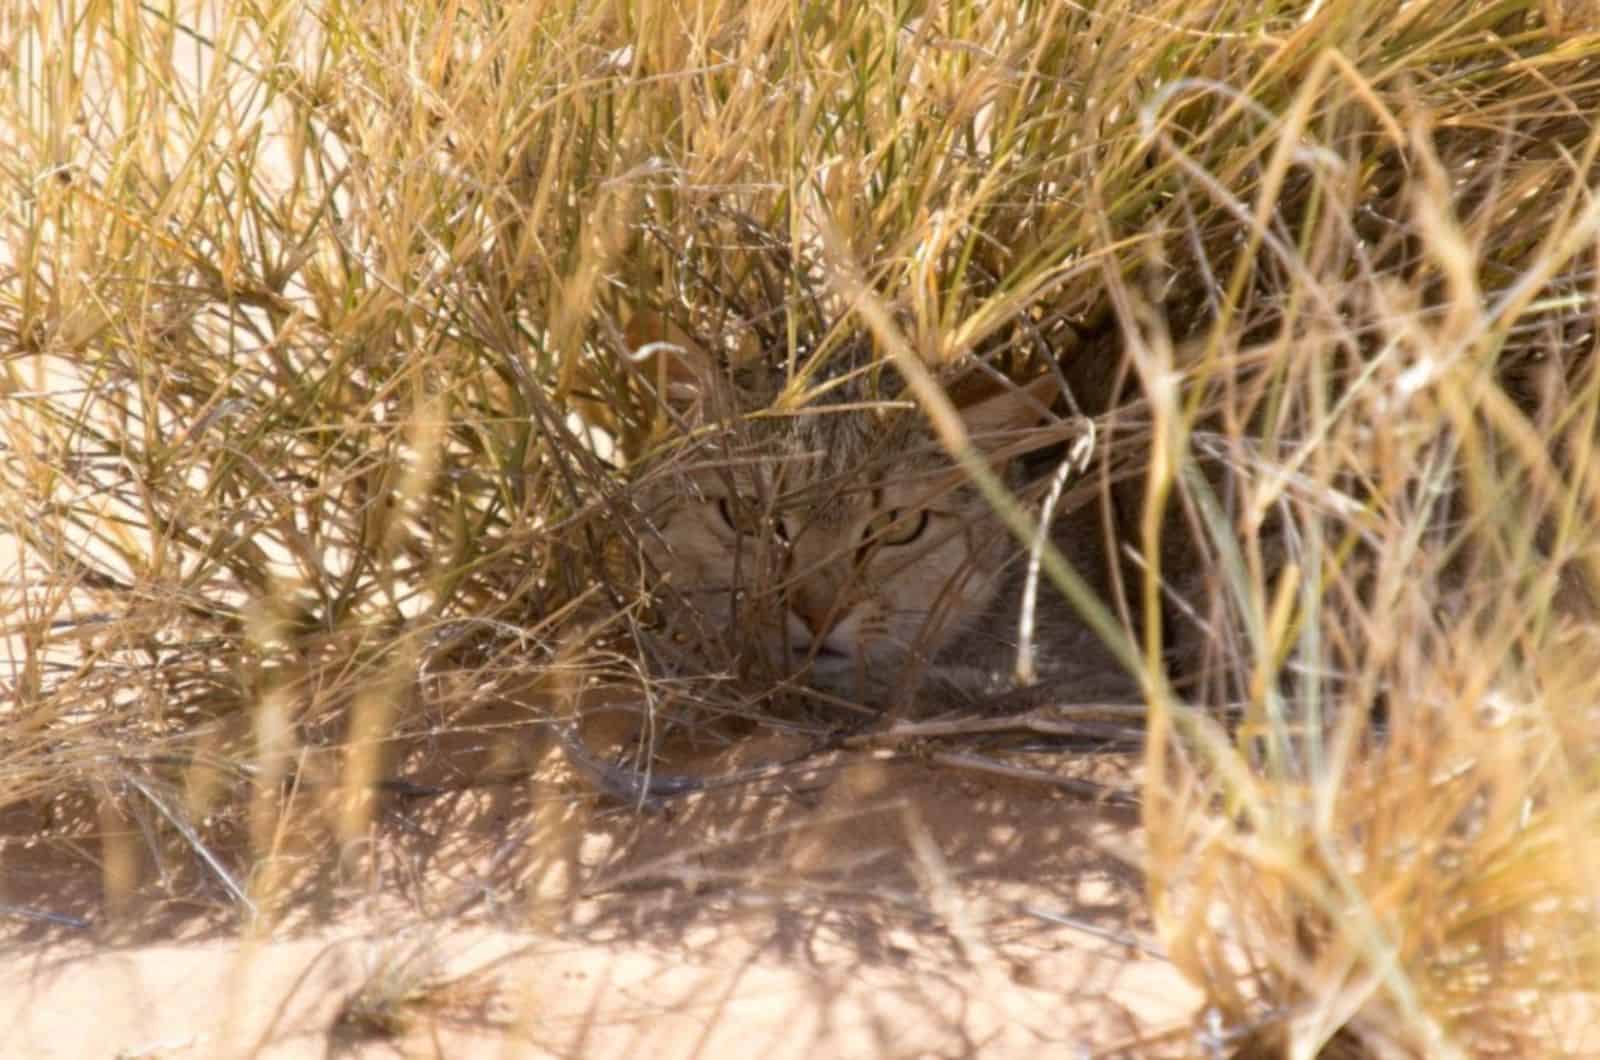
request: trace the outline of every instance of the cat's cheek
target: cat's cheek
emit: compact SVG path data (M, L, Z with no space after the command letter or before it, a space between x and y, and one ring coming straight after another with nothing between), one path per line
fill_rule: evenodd
M732 613L731 593L722 590L710 591L699 587L715 583L713 562L687 542L649 541L643 542L642 553L659 585L695 611L700 620L719 630L726 626Z

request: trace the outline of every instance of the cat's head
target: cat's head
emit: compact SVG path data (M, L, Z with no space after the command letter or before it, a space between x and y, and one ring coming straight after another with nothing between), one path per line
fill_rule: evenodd
M792 680L850 699L882 702L926 676L927 665L957 638L986 635L977 627L994 601L1015 546L1005 527L934 438L921 411L908 401L866 402L859 387L844 384L800 405L755 370L726 374L700 354L678 350L663 371L670 406L681 427L699 439L660 461L643 476L637 494L646 525L641 538L648 566L660 579L667 617L677 633L726 646L741 665L771 680ZM958 411L975 445L1003 473L1006 445L1042 420L1057 391L1052 379L959 403Z

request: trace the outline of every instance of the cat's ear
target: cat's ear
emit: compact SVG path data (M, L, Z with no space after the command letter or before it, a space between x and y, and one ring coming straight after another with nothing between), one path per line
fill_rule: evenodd
M656 392L670 409L682 416L694 419L701 418L717 382L713 358L680 327L665 315L648 311L635 314L624 329L629 359L643 370Z
M1008 386L999 392L957 407L975 447L981 450L992 451L1007 447L1016 441L1015 433L1037 426L1048 417L1050 407L1061 392L1053 374L1048 373L1022 386Z

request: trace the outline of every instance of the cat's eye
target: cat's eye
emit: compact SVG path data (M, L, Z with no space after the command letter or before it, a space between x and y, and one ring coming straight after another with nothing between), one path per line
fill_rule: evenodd
M929 517L927 510L888 509L875 516L867 525L863 539L865 543L883 546L902 546L910 544L920 538L927 528Z

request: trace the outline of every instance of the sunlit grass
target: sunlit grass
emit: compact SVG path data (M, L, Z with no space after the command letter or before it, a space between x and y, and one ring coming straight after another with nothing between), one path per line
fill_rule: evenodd
M18 557L1 590L9 648L0 804L46 804L95 821L111 905L154 871L172 888L223 890L229 917L273 914L307 850L358 861L380 782L415 738L500 732L473 711L495 695L555 688L585 669L649 679L625 648L646 587L627 569L626 463L672 435L634 350L647 317L728 356L780 358L804 389L821 362L862 335L936 370L980 355L1014 375L1055 359L1101 430L1095 468L1131 552L1127 641L1150 692L1144 808L1149 898L1167 952L1208 994L1229 1043L1311 1057L1337 1034L1376 1055L1579 1055L1596 971L1596 579L1600 572L1594 316L1600 31L1566 4L700 4L36 4L0 18L0 353L5 363L0 508Z

